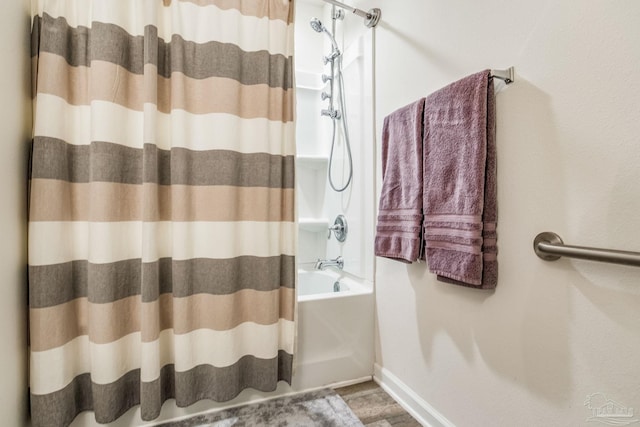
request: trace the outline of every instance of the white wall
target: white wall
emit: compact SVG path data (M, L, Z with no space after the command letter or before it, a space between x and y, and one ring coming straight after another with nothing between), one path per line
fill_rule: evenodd
M505 1L419 0L391 1L370 0L355 2L363 8L381 7L383 21L376 30L377 126L387 114L451 82L482 69L516 67L517 81L497 94L499 201L499 283L495 294L438 283L423 263L410 266L377 258L377 363L419 400L424 400L457 426L551 426L586 425L591 412L583 405L588 395L599 392L628 407L640 408L640 269L564 259L551 264L537 259L531 248L535 234L548 230L557 232L570 244L640 250L640 3L636 0Z
M2 63L0 70L0 140L1 149L0 160L0 180L2 184L0 210L0 284L2 295L0 299L0 341L2 345L0 360L3 370L0 386L0 417L4 426L21 426L26 424L27 404L27 358L26 327L27 305L26 270L26 211L27 165L31 121L30 93L29 32L30 28L29 11L29 0L4 2L0 16L0 28L2 32L2 41L0 48Z

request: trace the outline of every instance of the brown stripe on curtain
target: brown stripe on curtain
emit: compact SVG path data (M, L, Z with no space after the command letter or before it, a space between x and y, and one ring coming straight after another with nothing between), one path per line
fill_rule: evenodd
M292 188L295 181L294 172L295 156L271 155L267 153L243 153L227 150L194 151L179 147L168 150L162 150L151 144L145 144L143 149L130 148L118 144L96 141L87 141L89 145L72 145L58 139L46 137L35 137L34 142L32 160L33 165L32 178L51 179L80 183L94 181L130 184L155 183L161 185L226 185L244 187ZM180 163L180 168L172 166ZM136 167L142 163L145 167Z
M232 79L244 85L264 84L273 88L289 89L293 87L292 57L279 54L271 54L266 50L247 52L234 44L215 41L201 43L185 40L179 35L174 35L168 42L159 38L157 28L149 25L145 29L145 36L128 34L126 30L116 25L99 22L92 22L92 27L71 27L63 17L56 18L46 15L36 18L34 25L39 31L37 43L32 41L32 49L36 49L40 53L50 53L64 58L67 63L73 67L90 66L93 61L102 61L118 65L134 74L143 75L145 63L157 66L159 76L170 78L173 73L179 72L190 78L201 79L216 77ZM155 49L145 48L145 40L156 40ZM118 48L123 46L127 48L125 56ZM232 61L224 60L231 57Z
M29 266L29 275L32 284L29 295L29 304L31 308L44 308L66 303L77 298L87 297L90 302L99 303L108 303L136 295L142 295L142 301L147 302L154 301L162 294L171 293L176 297L185 297L202 293L216 295L224 295L247 289L268 292L284 287L293 289L295 273L295 257L285 255L264 258L245 256L228 259L193 259L180 261L163 258L155 262L143 263L135 259L103 264L94 264L84 260L79 260L65 263L40 266ZM109 283L108 287L93 287L89 293L89 281ZM155 284L158 286L143 285L143 280L149 284ZM183 285L174 287L174 281Z
M247 379L242 377L241 373L250 370L263 373L258 381L250 384L256 390L267 392L275 390L271 384L291 377L292 356L281 351L275 359L262 359L246 356L233 365L223 368L200 366L185 372L176 372L174 365L166 365L162 369L159 377L153 381L140 383L140 370L130 372L111 384L93 384L89 374L79 375L74 381L58 392L46 395L31 395L32 413L48 413L48 423L55 426L68 425L77 413L95 408L96 414L108 414L95 419L102 424L114 421L131 407L141 403L142 419L153 419L158 416L163 402L169 399L179 399L178 406L187 407L199 400L208 399L219 401L228 401L249 385ZM214 391L208 388L208 384L221 384L229 384L229 387Z

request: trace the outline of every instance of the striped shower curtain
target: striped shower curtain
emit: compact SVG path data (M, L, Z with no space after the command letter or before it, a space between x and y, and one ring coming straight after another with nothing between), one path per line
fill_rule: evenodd
M142 420L156 419L165 400L174 398L179 407L204 399L227 401L246 388L273 391L280 380L291 382L295 304L294 131L292 74L293 4L286 0L34 0L32 40L35 114L29 216L30 388L33 425L67 426L80 411L94 411L97 422L108 423L139 403Z

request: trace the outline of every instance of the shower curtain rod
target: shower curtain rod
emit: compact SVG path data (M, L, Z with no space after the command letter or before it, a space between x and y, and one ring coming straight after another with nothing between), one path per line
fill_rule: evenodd
M322 0L333 5L350 11L356 15L365 19L365 25L370 28L375 27L378 23L380 19L381 15L381 10L377 8L371 9L367 12L363 10L349 6L336 0Z

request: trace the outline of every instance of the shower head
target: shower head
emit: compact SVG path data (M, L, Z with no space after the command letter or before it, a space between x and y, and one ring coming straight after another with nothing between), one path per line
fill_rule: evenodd
M326 29L318 18L313 18L310 22L310 24L313 30L319 33L320 33L327 30Z
M339 48L337 43L334 37L333 36L322 23L318 18L314 18L310 21L310 25L313 30L319 33L324 33L328 36L331 41L333 48L338 54L339 56Z

